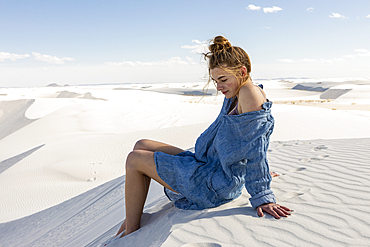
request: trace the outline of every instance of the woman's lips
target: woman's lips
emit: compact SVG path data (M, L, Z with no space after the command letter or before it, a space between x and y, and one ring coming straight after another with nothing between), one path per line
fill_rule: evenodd
M224 91L221 93L225 94L229 91Z

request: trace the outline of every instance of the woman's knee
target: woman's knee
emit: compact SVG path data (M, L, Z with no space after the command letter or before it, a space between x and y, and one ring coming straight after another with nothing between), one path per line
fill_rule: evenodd
M147 145L150 140L146 139L142 139L138 141L137 141L134 146L133 150L148 150L148 145Z
M132 150L128 155L126 161L126 169L141 171L145 170L145 166L149 165L154 162L154 157L152 152L144 150Z
M139 154L138 154L137 150L133 150L135 151L131 151L128 155L126 159L126 170L131 169L136 169L137 167L138 161L137 163L138 159Z

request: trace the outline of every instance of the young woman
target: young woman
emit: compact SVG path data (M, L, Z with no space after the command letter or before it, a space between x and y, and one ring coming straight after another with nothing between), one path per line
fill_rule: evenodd
M257 208L257 213L261 218L265 212L278 219L290 215L290 209L275 203L275 197L270 187L271 177L266 156L269 143L269 138L273 130L274 120L270 111L272 103L267 100L265 95L261 88L253 84L250 77L251 65L248 54L241 48L232 46L228 40L221 36L217 36L211 42L208 53L203 56L208 62L210 81L214 81L218 90L225 95L225 99L220 114L207 130L200 135L195 144L195 153L183 150L177 147L151 140L141 140L136 143L133 151L127 156L126 167L125 194L126 218L117 234L123 236L130 234L140 228L140 222L151 179L155 180L165 187L166 196L175 201L175 206L182 209L202 209L216 207L239 197L244 186L251 196L250 200L252 207Z

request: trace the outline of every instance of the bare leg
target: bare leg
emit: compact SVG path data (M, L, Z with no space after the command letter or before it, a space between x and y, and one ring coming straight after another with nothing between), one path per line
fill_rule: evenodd
M175 155L184 151L183 149L167 144L160 142L147 139L143 139L138 141L137 141L134 147L134 150L143 150L150 151L154 152L159 151L172 155ZM151 182L151 178L147 176L145 176L146 182L146 197L149 190L150 182Z
M146 200L146 198L148 194L150 184L151 180L151 178L145 175L144 174L145 183L145 187L146 191L145 194L145 198ZM116 235L117 236L124 232L126 229L126 219L125 219ZM122 237L128 234L126 231L125 234L120 237ZM127 215L127 205L126 207L126 217ZM126 202L127 200L127 195L126 196ZM128 194L126 192L124 193ZM144 200L144 205L145 203L145 202Z
M154 152L156 151L160 151L171 155L175 155L179 153L184 151L183 149L167 144L160 142L146 139L142 139L137 142L134 147L134 150L145 150Z
M174 155L185 150L166 144L159 142L148 140L141 140L136 143L133 151L128 155L126 163L125 199L126 207L126 218L116 236L125 231L124 235L130 234L140 228L140 222L143 209L149 188L151 179L152 178L165 187L171 190L173 189L161 179L157 173L154 158L154 151L160 151Z

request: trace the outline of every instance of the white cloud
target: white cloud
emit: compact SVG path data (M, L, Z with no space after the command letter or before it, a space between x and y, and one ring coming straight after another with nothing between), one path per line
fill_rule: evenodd
M106 62L107 65L114 66L136 66L138 62L124 61L122 62Z
M342 15L341 15L338 13L333 13L332 11L332 15L329 15L329 17L333 18L344 19L348 19L348 17L346 17Z
M366 18L370 18L370 14L366 16Z
M300 59L301 62L312 63L318 63L318 60L314 59L310 59L304 58L306 59Z
M307 7L306 11L311 12L313 12L314 8L312 7L308 8Z
M356 52L365 53L369 52L368 51L367 49L355 49Z
M203 44L207 42L205 41L200 41L195 39L191 41L194 42L198 44Z
M13 54L6 52L0 52L0 62L2 62L6 60L6 59L10 59L12 61L16 61L18 59L23 59L31 56L28 54Z
M170 67L176 65L189 65L189 63L185 61L181 60L181 58L179 57L173 57L166 61L148 62L135 61L137 62L128 61L118 62L108 62L105 64L112 66L133 66L131 67L138 66L143 66L148 67L157 66L161 66ZM189 61L189 59L187 56L187 60ZM193 62L190 63L193 64Z
M198 63L195 63L191 57L186 57L187 60L189 64L197 65L196 64Z
M263 8L264 13L274 13L282 10L282 8L274 6L273 7L269 7Z
M297 60L289 59L278 59L279 62L292 64L293 63L315 63L326 64L330 64L339 63L344 61L346 60L342 58L324 59L309 59L306 58Z
M262 27L265 29L271 29L271 27Z
M356 55L361 56L370 56L370 52L366 49L355 49L356 53L357 52L359 53Z
M331 64L340 62L344 62L346 60L342 58L335 58L333 59L321 59L319 60L323 63L327 63Z
M262 8L260 6L256 6L252 4L250 4L250 6L249 4L247 8L246 6L246 9L251 10L259 10Z
M278 59L278 61L285 63L294 63L297 61L290 59Z
M75 59L74 58L66 57L59 58L55 56L40 54L41 53L32 52L33 55L35 60L40 61L41 61L53 64L64 64L66 60L67 61L75 61Z
M196 43L196 45L185 45L181 46L181 48L188 49L190 49L192 53L198 53L196 54L203 53L204 53L208 51L208 48L207 41L192 40L192 42Z

